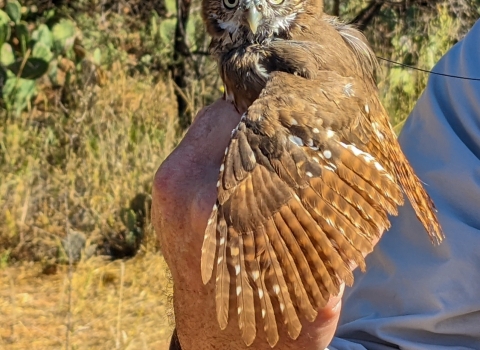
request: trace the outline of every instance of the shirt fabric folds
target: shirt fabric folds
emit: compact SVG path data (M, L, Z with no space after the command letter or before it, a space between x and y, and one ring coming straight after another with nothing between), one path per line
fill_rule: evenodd
M439 349L480 349L480 82L435 75L430 75L427 87L407 121L399 139L404 152L435 203L447 239L439 246L433 246L409 204L401 208L398 217L392 218L392 227L384 236L372 254L367 257L367 273L356 271L354 287L346 290L343 301L342 313L336 335L328 349L332 350ZM477 22L465 38L450 49L434 68L435 72L480 79L480 21Z

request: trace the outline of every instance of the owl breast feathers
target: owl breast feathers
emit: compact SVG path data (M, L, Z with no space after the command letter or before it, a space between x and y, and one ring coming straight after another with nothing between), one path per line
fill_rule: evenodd
M364 257L373 250L373 241L391 226L387 214L396 214L405 194L433 242L440 243L443 235L431 200L400 149L386 113L379 100L374 78L375 56L360 32L322 13L322 3L318 0L203 0L203 13L207 28L212 37L211 52L218 62L227 97L243 115L226 149L217 184L218 196L207 224L202 250L201 271L203 282L207 283L216 272L216 312L220 328L224 330L230 317L237 317L241 335L246 345L251 345L256 337L257 325L263 325L268 343L273 347L279 341L278 324L283 322L290 337L295 340L301 332L301 318L314 322L318 309L325 305L331 296L338 294L342 283L353 284L352 265L365 270Z

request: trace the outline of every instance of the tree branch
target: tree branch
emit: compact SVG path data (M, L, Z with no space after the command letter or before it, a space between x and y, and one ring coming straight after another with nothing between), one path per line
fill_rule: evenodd
M385 2L381 0L373 0L368 4L366 8L362 9L358 15L349 23L351 24L355 24L357 28L363 31L371 23L374 18L380 11Z

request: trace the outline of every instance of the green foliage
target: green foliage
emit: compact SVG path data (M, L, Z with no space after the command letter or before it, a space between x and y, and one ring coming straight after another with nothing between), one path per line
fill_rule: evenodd
M436 9L436 15L426 22L422 21L422 14L412 10L406 20L406 28L402 30L395 30L390 40L390 48L389 57L393 60L427 70L432 69L435 64L456 41L459 27L459 22L455 15L451 13L446 5L438 5ZM428 74L405 67L390 65L388 69L384 69L379 74L379 86L383 102L397 131L399 131L424 89L428 80ZM418 23L425 24L420 31ZM386 49L380 54L386 57ZM417 23L414 27L413 23Z
M129 77L121 65L115 65L110 71L109 78L102 87L83 85L79 104L68 115L59 111L22 114L23 118L12 118L0 122L0 171L2 178L0 186L0 256L7 248L11 250L11 257L14 261L23 260L59 259L59 242L66 236L66 221L70 229L85 234L87 239L86 248L95 243L103 254L110 254L117 257L133 255L152 233L149 224L150 217L148 199L155 170L174 145L174 130L176 110L172 86L161 81L154 82L152 77L141 76ZM139 193L144 194L145 199L132 203Z
M19 24L21 17L21 6L18 1L8 1L5 6L5 11L13 22L16 24Z
M73 64L80 62L83 57L79 56L73 49L75 43L80 34L74 22L65 18L50 26L42 22L27 23L21 19L29 16L28 9L22 13L22 5L16 0L9 0L2 11L0 8L0 49L1 53L0 64L0 106L6 109L9 114L18 115L23 111L31 106L32 99L37 96L39 84L46 84L41 79L45 77L50 78L51 83L59 81L57 74L64 74L57 67L63 58L69 59Z
M70 13L83 33L82 44L89 53L98 49L101 53L101 66L107 68L117 62L121 63L129 74L151 75L158 79L164 80L173 75L178 64L184 63L186 67L184 76L188 86L176 89L177 97L185 101L190 116L194 116L203 106L212 102L222 94L221 83L213 60L204 53L208 51L209 39L206 35L199 8L200 2L196 0L193 5L186 30L186 41L189 52L185 55L175 56L175 29L177 23L175 5L175 1L168 0L165 4L167 12L162 15L155 11L142 15L142 20L134 16L128 16L120 11L113 11L104 16L101 11L86 11L82 13ZM128 5L133 6L136 1L131 0ZM83 0L89 4L90 0Z
M8 249L6 250L0 254L0 270L1 270L5 269L8 265L10 257L11 250Z
M412 2L407 5L405 1L395 2L385 2L365 31L366 36L378 56L423 69L430 70L444 53L463 36L473 24L476 18L473 14L480 5L480 0L457 0L453 2L448 0L436 1L427 0L422 2ZM388 113L396 131L400 130L424 89L428 79L428 73L386 62L380 60L380 68L377 74L377 80L382 101ZM361 8L365 8L369 2L361 0L341 1L341 17L347 21L355 18ZM326 9L333 8L333 0L326 0Z
M129 19L122 15L115 13L109 14L108 19L103 21L100 14L83 13L76 16L76 22L83 34L82 43L87 51L96 52L94 60L103 66L108 67L118 62L125 66L131 73L140 72L145 74L155 72L166 72L173 57L173 41L176 22L175 18L160 18L156 12L152 12L149 22L134 23L139 29L135 31L129 30ZM103 30L98 30L99 24Z
M10 38L11 34L11 28L9 24L10 20L9 16L4 11L0 11L0 47L2 47L5 42Z

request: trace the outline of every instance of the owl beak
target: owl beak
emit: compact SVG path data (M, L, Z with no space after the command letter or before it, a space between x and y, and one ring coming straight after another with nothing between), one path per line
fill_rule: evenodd
M246 11L248 11L247 16L247 21L251 30L253 34L256 34L259 25L262 18L262 14L257 9L255 5L253 5Z

